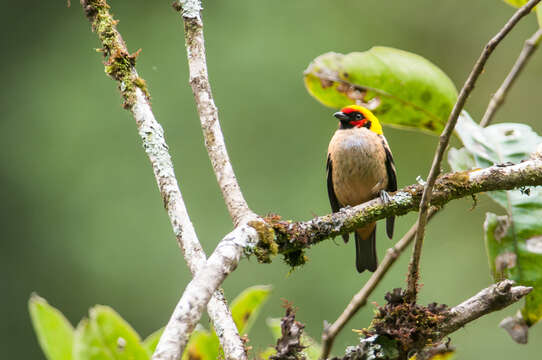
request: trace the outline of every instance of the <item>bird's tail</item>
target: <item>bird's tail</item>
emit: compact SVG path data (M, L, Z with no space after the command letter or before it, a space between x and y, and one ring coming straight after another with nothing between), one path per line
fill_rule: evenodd
M356 267L358 272L361 273L365 270L373 272L376 270L377 266L376 241L376 223L373 223L363 228L356 230L355 234L356 254Z

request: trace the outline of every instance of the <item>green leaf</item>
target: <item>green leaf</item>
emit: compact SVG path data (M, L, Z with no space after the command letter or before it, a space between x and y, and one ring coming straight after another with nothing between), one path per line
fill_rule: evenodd
M505 2L510 5L514 7L519 8L523 6L528 3L529 0L502 0ZM533 11L536 11L537 19L540 28L541 26L542 28L542 7L541 7L537 5L537 6L534 7Z
M271 332L274 341L278 340L281 336L281 319L279 318L269 318L265 321L268 327Z
M468 151L472 156L475 163L465 164L470 166L466 169L459 159L455 159L458 153L453 153L448 159L452 167L457 168L457 170L468 169L475 167L482 168L509 162L516 163L529 158L530 154L535 151L538 144L542 143L542 138L534 132L530 126L517 123L500 123L483 128L474 122L464 110L459 119L455 129L466 149L458 151ZM542 192L540 188L529 188L531 196L526 195L523 190L489 192L491 198L515 215L522 215L515 220L523 224L523 220L528 220L526 225L529 229L534 223L531 215L536 215L531 211L542 209ZM523 232L523 225L515 230Z
M441 133L457 97L457 91L453 83L443 71L426 59L416 54L388 47L374 47L364 52L355 52L345 55L331 52L319 56L309 65L304 74L305 85L309 93L324 105L335 108L340 108L354 103L358 103L372 109L381 122L394 126L413 128L436 133Z
M75 330L75 334L73 350L73 356L74 360L111 360L115 358L106 347L102 340L97 332L93 330L88 319L82 319Z
M72 350L74 333L74 329L70 323L59 310L48 304L46 300L33 293L29 301L29 309L30 317L40 345L45 355L48 360L72 360Z
M240 334L242 335L248 332L252 324L255 320L261 308L271 292L271 286L254 286L246 289L237 296L233 301L230 307L234 321ZM201 327L194 332L190 339L183 356L183 360L193 359L212 360L219 358L221 355L220 343L215 331L211 332Z
M436 354L426 359L429 360L450 360L454 358L455 356L455 352L454 350L450 350L448 351L444 351L446 352ZM410 360L416 360L417 358L416 354L409 359Z
M471 169L476 168L476 163L475 163L473 155L465 148L458 149L454 148L450 148L448 155L448 161L453 171L461 171L467 169Z
M272 287L260 285L258 286L253 286L246 289L234 299L231 305L231 310L234 321L240 334L247 333L257 317L260 310L271 292Z
M271 356L276 354L276 349L275 349L271 347L266 348L266 349L259 353L257 359L261 359L266 360L270 358Z
M524 306L521 312L523 318L530 327L542 318L542 235L525 238L515 232L514 223L508 215L501 216L491 213L487 213L484 225L485 240L491 271L496 280L507 278L512 279L522 285L534 287L532 292L526 296Z
M182 358L182 360L198 359L199 360L212 360L219 359L220 347L219 339L214 332L211 332L201 327L195 331L192 334Z
M510 5L514 7L519 8L526 4L529 1L527 0L502 0L505 2Z
M150 356L153 354L164 330L164 328L160 328L162 329L157 330L148 336L142 343L143 346L149 355Z
M302 345L307 346L303 351L308 359L311 360L316 360L320 359L320 355L322 354L322 346L311 337L304 332L301 338L301 341Z
M485 239L491 272L496 281L508 277L522 285L535 287L527 297L521 314L528 325L532 325L542 318L542 221L542 187L530 187L516 190L488 192L489 196L506 210L506 215L500 216L491 213L487 214L485 224ZM449 161L453 167L459 170L466 170L470 168L464 152L468 151L472 156L475 167L484 168L492 165L510 162L517 163L528 158L542 141L542 137L538 136L528 125L513 123L500 123L483 128L478 125L464 111L459 120L455 130L466 147L449 155Z
M77 327L75 333L73 354L75 360L148 360L149 356L142 344L139 336L127 322L110 307L98 305L89 310L90 320L83 319Z

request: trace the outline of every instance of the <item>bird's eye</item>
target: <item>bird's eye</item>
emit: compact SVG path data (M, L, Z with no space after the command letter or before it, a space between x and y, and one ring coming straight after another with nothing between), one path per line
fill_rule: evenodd
M356 113L355 115L355 119L357 120L361 120L363 117L364 116L360 113Z

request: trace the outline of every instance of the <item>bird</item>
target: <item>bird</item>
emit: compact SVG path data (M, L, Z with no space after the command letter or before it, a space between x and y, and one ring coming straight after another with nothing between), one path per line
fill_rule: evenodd
M396 170L391 150L386 139L383 134L382 127L376 116L367 108L357 105L348 105L332 115L339 120L339 125L330 142L328 148L326 171L327 175L327 189L331 208L334 213L347 206L354 206L379 197L385 202L389 201L388 192L397 192L397 179ZM376 221L361 228L355 230L356 260L356 268L359 273L367 270L374 272L378 264L376 250ZM391 239L393 235L395 217L391 216L386 219L386 235ZM345 244L349 239L349 234L343 234Z

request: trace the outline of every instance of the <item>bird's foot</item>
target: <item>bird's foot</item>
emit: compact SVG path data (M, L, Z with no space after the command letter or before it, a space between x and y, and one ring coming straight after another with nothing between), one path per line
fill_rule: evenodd
M390 195L384 190L380 190L379 195L379 197L384 204L386 204L391 201Z

